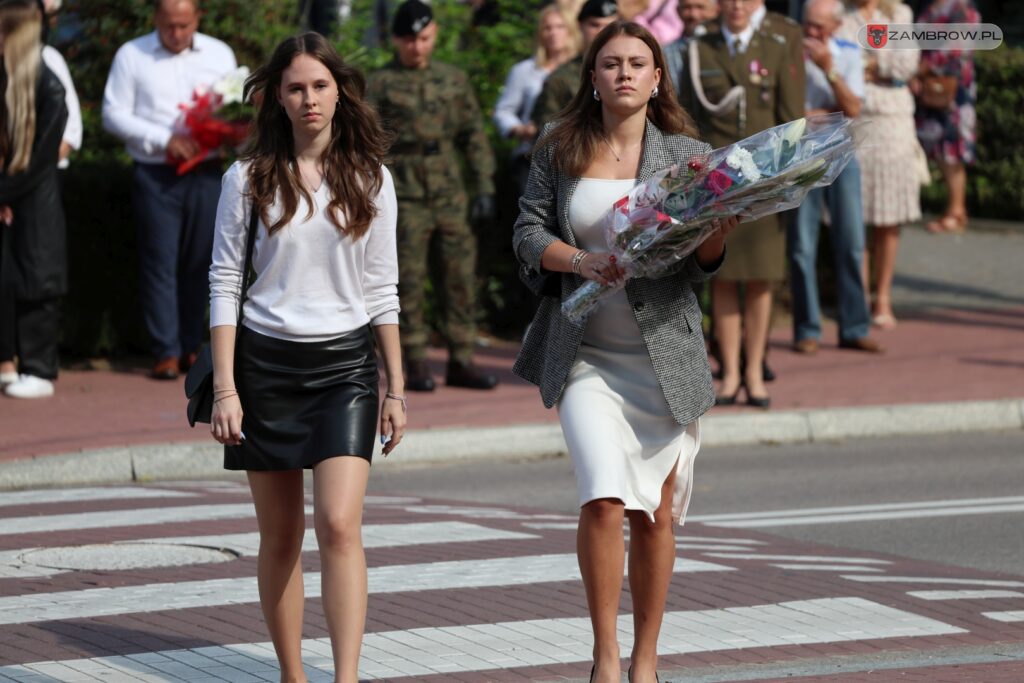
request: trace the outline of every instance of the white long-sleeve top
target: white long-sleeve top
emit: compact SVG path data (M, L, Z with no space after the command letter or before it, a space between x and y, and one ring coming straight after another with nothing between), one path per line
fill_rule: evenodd
M261 334L284 340L312 342L332 339L366 325L397 324L399 311L396 237L397 203L392 176L383 166L383 184L374 201L378 211L369 229L358 241L344 235L331 223L325 212L331 198L326 182L314 194L314 214L306 220L307 207L301 200L292 221L269 237L262 221L257 221L257 233L252 264L257 276L248 289L242 325ZM210 326L236 325L240 298L251 203L248 193L248 165L237 161L225 173L217 212L210 279L211 301ZM271 223L281 215L276 205L270 212Z
M76 151L81 149L83 137L83 127L80 104L69 69L62 55L53 46L45 45L42 51L42 58L47 67L56 75L65 89L65 101L68 113L68 117L62 139ZM58 168L68 168L69 160L65 158L58 162Z
M511 69L494 108L493 119L501 135L508 138L511 134L511 129L518 125L524 125L532 119L533 108L549 72L538 65L534 57L517 62ZM526 154L532 146L532 142L522 141L515 150L514 155Z
M105 87L102 110L102 120L104 129L124 141L129 154L134 160L144 163L166 163L166 146L176 129L181 113L179 105L192 103L193 91L200 87L208 87L236 68L236 60L232 49L221 41L198 32L193 36L192 46L177 54L172 53L162 46L157 33L153 32L127 42L117 50Z

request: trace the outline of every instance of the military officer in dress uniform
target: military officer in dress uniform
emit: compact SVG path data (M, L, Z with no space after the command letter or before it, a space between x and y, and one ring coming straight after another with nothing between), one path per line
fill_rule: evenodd
M535 103L532 118L539 129L552 120L572 100L580 86L580 80L584 56L593 40L601 30L618 18L616 0L587 0L582 6L577 16L583 43L581 52L573 59L561 65L546 78L542 90Z
M751 0L719 0L722 11L720 23L705 35L691 41L688 58L696 62L696 69L684 68L679 99L695 118L705 139L716 149L779 124L804 116L805 75L802 59L794 63L791 46L785 35L756 29L750 18L756 8ZM720 404L736 403L741 389L746 388L746 403L766 409L770 404L763 377L763 359L771 313L772 282L781 281L785 274L785 232L775 215L740 225L728 238L729 257L712 285L714 330L722 361L722 381L718 399ZM738 284L744 285L742 316L740 311ZM743 372L740 367L741 340L746 361ZM690 74L695 70L698 75L695 83Z
M495 210L493 175L496 165L485 131L480 109L466 74L453 66L431 60L438 29L430 6L418 0L406 0L397 8L392 25L395 59L387 66L368 75L367 99L376 105L387 127L395 133L389 168L394 179L398 204L398 241L400 316L406 365L406 389L431 392L436 386L425 361L429 332L424 313L429 275L428 260L432 238L439 240L443 279L438 290L439 316L450 352L446 380L447 385L486 390L498 384L495 376L480 370L471 362L476 338L476 239L467 220L467 198L459 157L463 156L477 187L469 218L475 223L493 222Z

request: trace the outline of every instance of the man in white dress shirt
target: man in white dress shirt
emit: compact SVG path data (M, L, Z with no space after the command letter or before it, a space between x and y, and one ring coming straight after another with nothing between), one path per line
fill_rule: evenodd
M200 17L199 0L155 0L154 9L155 31L125 43L116 53L105 88L102 114L104 129L123 140L133 161L133 197L139 258L139 290L145 324L152 340L155 362L151 375L160 379L173 379L192 364L203 336L214 225L222 171L220 160L213 156L182 177L176 174L176 162L194 157L201 148L180 126L180 105L191 103L194 89L209 86L237 67L233 52L225 43L198 32Z
M862 212L859 166L854 158L830 186L812 190L797 211L796 220L789 224L787 244L793 312L794 351L812 355L819 347L821 328L816 269L822 204L827 203L831 220L830 233L835 263L837 310L840 348L879 353L883 347L868 335L870 320L861 267L865 245L865 229ZM863 67L859 45L832 36L842 21L844 9L840 0L807 0L804 10L804 41L806 78L806 108L808 116L841 111L847 118L859 116L864 95Z

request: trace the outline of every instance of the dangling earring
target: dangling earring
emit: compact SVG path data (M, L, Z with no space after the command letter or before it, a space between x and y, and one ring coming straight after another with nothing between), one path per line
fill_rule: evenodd
M656 85L652 91L651 95L651 99L657 98L659 93L659 89L657 85Z
M595 87L593 90L593 99L596 101L600 101L600 97L599 93Z

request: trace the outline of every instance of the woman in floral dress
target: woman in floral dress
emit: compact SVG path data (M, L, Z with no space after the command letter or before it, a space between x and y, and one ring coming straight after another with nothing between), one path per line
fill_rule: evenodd
M927 229L932 233L963 232L967 222L966 199L966 166L975 163L976 90L973 57L970 51L946 51L931 50L922 52L919 73L956 77L956 92L953 101L945 108L930 108L919 101L916 116L917 134L929 158L938 164L947 187L947 207L942 217L928 224ZM919 22L936 23L980 23L981 17L971 0L934 0L919 17ZM919 92L919 79L915 84Z

